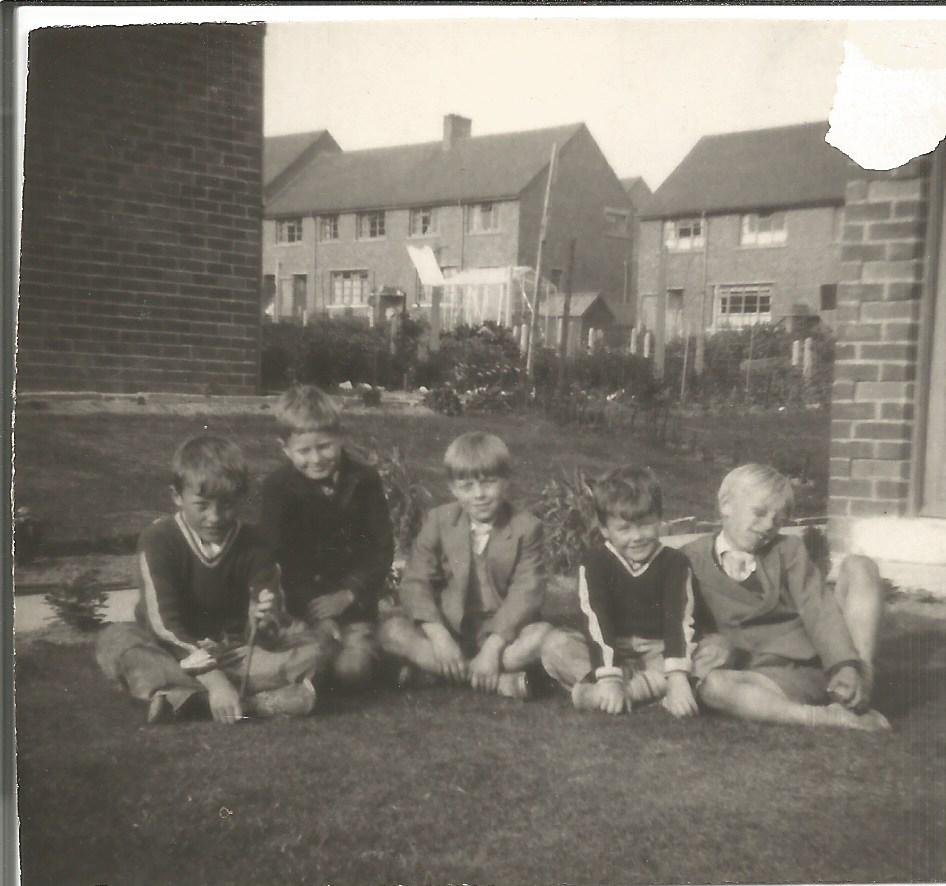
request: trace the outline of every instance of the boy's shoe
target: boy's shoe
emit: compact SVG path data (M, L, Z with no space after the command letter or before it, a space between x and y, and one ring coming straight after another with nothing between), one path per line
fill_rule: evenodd
M311 713L315 706L318 694L309 678L302 681L276 689L262 691L248 698L245 705L247 714L257 717L266 718L280 716L303 716Z
M163 692L157 692L151 698L149 702L146 718L146 722L150 725L155 725L169 723L175 719L175 712L171 703Z
M497 694L504 697L525 701L532 698L533 692L527 673L523 671L509 672L500 674L497 689Z
M832 703L819 710L824 711L824 718L821 722L816 721L816 725L831 725L867 731L886 731L891 729L890 723L885 716L875 709L870 709L864 713L858 714L837 703Z

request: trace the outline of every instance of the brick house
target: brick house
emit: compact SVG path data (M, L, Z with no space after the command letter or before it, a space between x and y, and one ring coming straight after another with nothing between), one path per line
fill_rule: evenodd
M623 311L624 267L629 241L627 222L629 206L623 187L584 124L474 138L468 118L447 115L441 141L358 151L319 150L265 202L263 237L264 293L276 293L274 318L347 314L376 318L380 293L389 294L389 305L399 296L409 310L429 310L432 297L409 254L408 245L429 254L446 278L442 299L444 323L490 319L514 327L524 316L523 293L531 293L548 168L553 144L558 150L542 276L555 285L565 276L569 237L577 238L573 288L601 291L618 313Z
M313 132L296 133L265 138L263 146L263 179L264 195L269 196L278 191L285 182L295 174L319 151L340 151L338 144L327 130L318 130Z
M824 142L827 124L818 122L767 129L702 137L651 198L641 215L638 267L639 315L641 324L656 333L664 327L667 339L700 329L709 331L808 315L833 323L840 268L840 242L848 158Z
M868 172L849 162L837 313L838 322L832 409L829 496L829 528L833 550L865 552L879 560L883 574L899 585L946 594L946 227L944 216L944 175L946 152L943 147L890 173Z
M18 389L27 390L149 391L247 393L257 390L260 317L259 300L261 199L263 25L205 25L49 28L31 32L29 43L18 340Z

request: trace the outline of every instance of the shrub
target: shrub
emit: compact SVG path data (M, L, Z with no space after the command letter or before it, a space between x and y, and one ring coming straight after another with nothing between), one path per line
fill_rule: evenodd
M544 525L544 537L548 567L552 572L568 574L576 570L585 551L601 541L594 508L590 484L581 469L576 468L570 476L549 479L543 488L535 512Z
M465 399L464 408L467 413L480 413L507 414L513 412L520 402L520 397L518 392L514 390L505 390L496 385L476 389Z
M45 599L59 619L69 626L84 632L92 631L104 624L104 610L107 600L107 593L97 584L98 570L74 570L61 584L46 594Z
M390 514L396 544L395 559L402 559L407 556L414 539L419 531L426 511L432 503L432 494L419 480L411 467L405 460L399 448L395 446L386 451L377 448L369 459L376 467L381 477Z
M424 395L423 404L436 412L449 416L456 416L463 413L463 404L454 388L448 385L444 385L430 390Z
M514 388L519 382L521 357L515 340L509 330L494 323L488 322L476 327L460 326L442 335L439 350L428 354L417 366L416 379L418 384L434 387L449 384L461 391L494 387L505 389Z

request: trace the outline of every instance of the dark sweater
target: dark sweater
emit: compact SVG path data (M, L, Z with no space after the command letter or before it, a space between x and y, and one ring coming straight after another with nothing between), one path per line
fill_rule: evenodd
M135 612L137 623L150 630L159 642L181 660L196 651L198 641L205 639L223 641L243 634L247 625L250 588L254 580L272 573L273 561L265 542L253 528L237 524L216 556L209 558L202 552L196 538L180 515L161 518L146 528L139 539L138 554L140 593Z
M353 459L346 451L342 453L334 494L328 496L320 483L308 479L290 464L282 466L266 477L263 484L261 528L270 541L281 569L288 612L305 618L307 605L313 598L349 588L357 599L340 618L343 623L376 618L377 602L393 559L393 537L388 508L379 474L371 467Z
M696 624L694 598L689 564L685 556L673 549L662 546L642 571L632 574L627 563L609 546L589 550L583 559L579 577L579 599L585 618L593 665L600 676L616 668L615 643L619 638L636 637L665 641L664 656L667 670L690 671Z

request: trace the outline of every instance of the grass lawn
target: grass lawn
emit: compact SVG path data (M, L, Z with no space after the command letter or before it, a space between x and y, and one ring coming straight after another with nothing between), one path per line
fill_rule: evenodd
M311 719L223 727L205 722L146 728L142 709L108 686L94 664L91 646L30 641L17 655L17 733L22 875L25 886L208 884L511 884L941 881L946 878L946 623L900 612L889 621L880 654L876 705L890 717L894 731L882 735L741 724L709 716L678 723L657 707L619 718L574 712L563 696L522 704L457 690L380 691L359 699L329 699Z
M352 415L348 420L355 443L396 445L439 501L448 496L440 467L443 452L452 437L471 429L488 429L506 438L516 461L516 482L520 499L526 504L535 499L547 478L578 465L595 473L620 463L635 461L650 464L663 479L666 518L693 516L706 520L715 518L715 491L729 465L722 460L737 453L741 459L792 463L808 453L819 485L800 503L800 514L824 514L829 422L826 413L804 412L686 420L683 429L684 438L695 436L720 457L710 464L644 442L640 437L557 426L539 417ZM258 479L282 459L275 443L271 417L258 414L233 416L113 415L58 415L26 411L18 413L16 431L16 504L29 506L44 521L50 554L114 547L128 549L141 529L171 506L167 492L169 460L176 444L187 435L206 429L233 437L242 447ZM251 520L258 505L258 484L247 506Z

